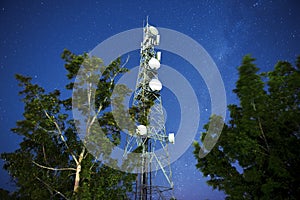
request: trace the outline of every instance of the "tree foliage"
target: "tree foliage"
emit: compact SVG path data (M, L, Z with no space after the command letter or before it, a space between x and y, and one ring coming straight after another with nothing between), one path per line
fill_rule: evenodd
M208 184L220 190L223 190L227 195L227 199L297 199L300 195L300 114L300 57L297 59L296 66L292 66L289 62L281 61L277 63L272 71L265 73L258 74L259 69L254 65L254 59L248 55L243 58L242 65L238 68L239 76L234 92L238 97L239 101L239 105L229 105L228 108L230 112L230 121L225 125L221 135L214 149L204 158L199 158L200 145L196 141L194 154L198 162L196 166L205 176L209 177ZM205 125L206 130L209 125ZM206 133L201 137L203 139Z
M32 83L32 78L20 75L15 75L22 89L19 93L25 106L24 107L23 119L16 122L16 127L11 130L24 138L19 147L15 152L1 154L1 158L5 161L4 169L6 169L12 177L16 184L17 188L13 195L19 199L127 199L127 192L131 190L131 186L135 176L107 167L100 162L88 152L85 146L78 136L78 133L71 115L72 103L72 98L62 99L59 89L51 92L47 92L39 85ZM112 115L109 111L104 111L111 105L111 95L115 85L115 78L128 70L122 66L120 57L105 68L100 58L89 58L87 54L81 55L76 55L66 49L61 56L66 62L65 66L70 83L66 85L66 89L71 90L74 86L74 80L81 65L85 65L87 71L79 79L78 84L84 84L79 80L88 79L94 79L98 78L98 83L95 88L95 98L94 107L96 108L95 115L84 123L86 135L97 135L96 130L88 129L95 123L99 123L102 128L107 140L109 140L114 144L119 144L120 133L120 129L116 124ZM84 95L88 95L87 100L91 99L90 87L77 91ZM85 113L92 108L90 103L84 108L80 107L79 111ZM79 99L72 105L86 104ZM98 76L93 73L99 69L103 71ZM127 95L128 89L124 88L121 95ZM3 191L3 195L8 195Z

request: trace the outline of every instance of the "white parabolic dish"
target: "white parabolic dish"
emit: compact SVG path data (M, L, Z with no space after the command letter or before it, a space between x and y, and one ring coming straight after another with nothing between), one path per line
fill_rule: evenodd
M157 79L153 79L149 82L149 86L152 91L160 91L162 89L162 85L160 81Z
M148 65L149 65L151 69L156 70L160 68L160 62L155 58L153 57L149 60Z
M159 32L158 31L155 27L151 26L149 28L150 33L154 35L158 35Z
M137 132L138 134L143 136L147 134L147 127L143 125L138 125L137 128Z

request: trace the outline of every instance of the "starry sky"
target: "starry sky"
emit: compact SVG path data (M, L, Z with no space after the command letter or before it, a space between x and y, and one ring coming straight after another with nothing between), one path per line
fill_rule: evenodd
M50 91L56 88L62 89L66 83L66 73L60 55L65 47L77 54L90 51L103 40L120 32L135 28L141 28L147 15L153 25L175 30L187 35L202 45L216 63L224 81L228 104L237 102L236 96L232 92L238 77L236 68L241 62L242 57L249 53L257 59L256 63L262 71L270 71L278 60L286 60L294 63L296 56L300 54L300 3L296 1L236 1L205 1L191 0L181 1L177 0L171 1L118 1L114 0L86 1L69 0L63 1L15 1L1 0L0 5L0 79L1 83L0 94L0 152L10 152L17 148L21 138L11 133L10 128L14 127L16 120L22 119L23 106L18 95L19 89L13 75L17 73L32 76L34 82L41 85ZM192 153L192 146L183 156L172 165L174 175L175 191L177 199L224 199L224 193L213 190L205 184L206 179L195 168L195 160ZM201 127L207 122L209 114L207 107L209 99L203 92L196 95L203 103L200 110L203 115L199 123ZM12 190L13 186L6 171L0 170L0 187ZM163 58L167 65L175 67L178 62L166 53ZM194 84L198 84L192 72L182 70L182 73ZM201 134L197 134L197 141ZM4 163L0 161L0 168ZM65 97L71 94L66 92Z

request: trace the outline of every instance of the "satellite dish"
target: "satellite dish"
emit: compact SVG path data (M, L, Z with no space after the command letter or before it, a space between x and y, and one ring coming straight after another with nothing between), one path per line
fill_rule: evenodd
M143 125L139 125L137 126L137 130L136 130L138 135L144 136L147 135L147 127Z
M169 133L168 139L170 143L174 144L175 142L175 137L174 133Z
M149 82L149 86L152 91L160 91L162 89L162 85L160 81L157 79L153 79Z
M158 31L155 27L151 26L149 28L150 33L154 35L158 35L159 32Z
M155 59L157 58L152 57L149 61L148 64L152 70L153 69L156 70L160 68L160 64L159 60Z

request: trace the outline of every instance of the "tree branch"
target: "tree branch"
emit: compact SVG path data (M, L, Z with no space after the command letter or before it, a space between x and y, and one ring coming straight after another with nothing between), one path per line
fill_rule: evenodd
M91 121L90 122L90 117L88 120L86 132L87 136L89 134L91 127L91 126L95 121L97 117L101 111L103 106L104 105L100 104L95 115L93 117ZM90 110L91 94L91 85L90 88L88 91L88 98L89 112L88 112L90 115ZM110 90L112 86L116 77L119 73L118 71L111 79L110 82L109 88ZM124 68L128 62L130 57L128 54L126 61L125 62L120 68ZM104 103L107 99L107 98L106 96L105 99L103 101Z
M73 191L76 193L78 192L80 180L81 164L81 163L84 158L85 151L85 147L83 147L81 152L79 156L78 163L76 169L76 173L75 178L74 187Z
M44 159L44 162L48 164L47 157L46 156L44 144L43 143L42 147Z
M31 162L33 163L39 167L50 170L57 171L70 171L71 170L76 171L76 169L74 168L57 168L49 167L42 165L39 164L34 161Z
M268 143L263 130L261 122L260 117L258 117L258 123L262 136L265 143L267 147L268 153L270 151Z
M48 130L43 127L39 125L37 125L37 128L41 129L46 132L51 133L59 134L58 133L58 131L52 130Z
M268 143L263 130L261 121L259 116L257 116L258 120L258 123L261 134L264 141L267 147L267 151L269 152L270 151ZM256 107L253 99L251 103L252 105L253 109L256 113L256 110L257 112Z
M39 178L35 176L35 178L45 185L47 188L55 192L57 193L55 194L58 194L65 199L68 200L68 198L60 192L57 190L53 188L48 184L44 182L44 181Z
M46 110L43 110L48 119L49 119L54 123L60 137L63 142L68 150L70 150L70 153L76 163L77 165L78 163L78 161L75 156L72 152L67 143L65 139L62 134L62 132L58 124L55 120L50 117Z
M124 64L119 68L121 68L125 67L129 60L130 56L128 55L126 60Z

